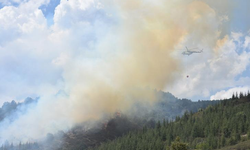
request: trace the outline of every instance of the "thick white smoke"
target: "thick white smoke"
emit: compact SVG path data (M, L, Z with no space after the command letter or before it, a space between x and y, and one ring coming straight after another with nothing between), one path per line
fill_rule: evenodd
M75 125L84 121L101 119L104 113L112 113L117 110L126 111L134 102L142 100L149 102L155 102L154 92L147 89L163 89L168 84L172 84L182 70L180 62L174 55L175 49L186 43L193 45L202 45L208 48L214 47L220 34L220 17L209 5L202 1L161 0L155 1L129 0L117 2L108 0L104 1L84 0L62 0L55 10L54 25L48 27L41 11L37 8L25 10L25 8L32 5L32 1L25 2L17 8L13 7L4 8L0 9L7 14L1 18L6 18L10 15L6 11L11 12L17 23L22 22L22 24L12 27L17 30L17 36L10 37L13 41L4 44L6 49L13 49L11 46L20 47L21 51L14 54L5 54L11 56L28 55L29 61L21 65L32 65L31 59L37 64L35 68L29 67L35 70L41 68L42 72L36 71L39 75L33 74L34 80L27 79L33 88L33 81L42 86L36 89L41 96L37 105L31 108L23 115L17 115L17 119L13 122L6 120L0 124L1 143L7 140L15 142L31 141L43 138L48 133L54 133L60 130L66 131ZM40 83L39 79L44 79L45 84ZM29 20L30 15L33 19ZM31 72L34 70L25 70Z

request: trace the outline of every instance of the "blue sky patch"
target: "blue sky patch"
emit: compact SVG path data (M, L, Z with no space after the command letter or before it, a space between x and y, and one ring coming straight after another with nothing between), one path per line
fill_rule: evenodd
M10 4L9 5L3 4L1 1L0 3L0 9L1 9L6 6L11 6L18 7L19 5L19 3L14 2L10 2Z
M230 28L231 28L231 31L243 32L247 32L249 30L250 22L250 18L249 11L250 1L242 0L238 0L237 3L237 4L234 8L232 16L232 20Z
M54 19L53 21L55 10L55 8L60 4L60 0L49 0L51 1L47 4L40 6L39 9L42 10L43 13L47 20L47 24L50 26L54 24Z

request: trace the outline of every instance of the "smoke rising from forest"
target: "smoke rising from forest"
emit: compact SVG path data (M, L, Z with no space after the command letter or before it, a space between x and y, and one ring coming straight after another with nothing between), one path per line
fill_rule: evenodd
M114 19L114 23L105 25L105 21L98 24L98 15L94 19L96 24L90 24L89 30L99 31L94 42L90 43L91 47L85 48L78 47L78 51L73 47L64 47L70 51L58 56L58 59L52 62L62 68L62 73L63 83L60 91L55 95L45 93L40 98L36 106L29 108L25 114L16 114L16 120L12 121L6 119L1 123L0 134L2 143L6 140L17 142L33 141L43 138L48 133L55 133L59 130L66 131L75 125L82 122L92 120L99 120L106 114L111 114L117 111L127 112L134 102L145 102L152 103L157 100L153 89L163 90L167 84L172 84L174 80L178 78L178 73L182 71L181 60L174 56L176 49L182 47L186 44L202 46L212 48L216 46L217 40L220 36L220 17L209 5L202 1L173 1L175 0L168 1L160 0L156 1L128 0L120 2L106 0L101 3L94 1L86 2L84 9L88 10L98 6L98 13L102 13ZM55 14L55 18L54 33L59 23L56 19L60 14ZM63 9L59 5L56 11ZM90 13L96 13L91 10Z

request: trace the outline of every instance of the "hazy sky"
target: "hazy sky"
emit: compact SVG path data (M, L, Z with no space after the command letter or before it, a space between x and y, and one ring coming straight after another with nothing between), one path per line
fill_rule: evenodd
M113 27L122 24L121 19L123 16L117 12L117 8L105 5L101 1L93 0L4 0L0 0L0 102L15 100L20 101L28 97L33 97L47 95L55 95L58 91L68 89L68 85L65 85L65 68L72 67L72 65L67 65L68 60L76 60L77 63L88 63L88 59L95 59L99 57L98 55L88 54L89 51L95 51L97 45L108 32L114 32ZM206 3L210 8L212 13L205 19L211 19L209 23L217 33L213 37L214 45L207 42L200 43L196 38L191 38L197 34L201 34L194 30L186 35L180 43L176 44L173 52L173 57L179 60L181 71L176 73L172 83L166 83L164 90L169 91L178 97L183 98L189 98L194 100L203 99L212 99L228 97L235 91L246 91L250 88L248 84L250 81L250 69L249 64L250 52L250 25L249 10L250 2L245 0L230 0L232 1L210 2ZM185 46L203 48L204 52L200 54L194 54L190 56L183 56L181 53ZM115 36L111 37L110 41L117 40ZM161 19L157 21L161 24ZM198 10L197 14L202 13ZM112 54L108 54L112 58ZM185 3L192 2L191 0ZM88 58L83 57L88 55Z

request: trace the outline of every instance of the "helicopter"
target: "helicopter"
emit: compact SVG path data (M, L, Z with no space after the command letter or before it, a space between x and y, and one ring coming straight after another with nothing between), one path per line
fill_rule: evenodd
M186 51L182 52L183 55L187 55L188 56L194 53L202 53L203 51L203 49L202 49L198 51L193 49L199 49L197 48L188 49L186 46ZM189 78L189 75L187 75L186 78Z
M203 49L199 50L201 51L196 51L192 49L198 49L196 48L188 49L186 46L186 51L182 52L183 55L188 55L188 56L194 53L202 53L203 51Z

